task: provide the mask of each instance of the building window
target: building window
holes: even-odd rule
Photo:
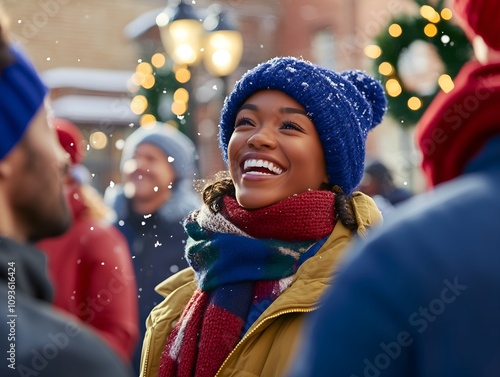
[[[334,35],[331,29],[327,28],[319,30],[314,34],[312,42],[312,55],[315,63],[326,68],[334,70],[336,69],[335,48],[334,39]]]

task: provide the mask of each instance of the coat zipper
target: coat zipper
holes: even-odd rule
[[[226,358],[223,363],[214,377],[218,377],[230,358],[246,339],[248,339],[261,325],[267,321],[278,317],[285,314],[294,313],[308,313],[313,311],[319,308],[318,306],[312,308],[306,309],[292,309],[281,311],[273,315],[269,316],[265,318],[254,327],[251,331],[244,335],[244,336],[234,348]]]
[[[139,376],[147,376],[146,371],[147,373],[148,362],[151,346],[151,338],[148,344],[148,348],[147,346],[146,353],[144,359],[144,364],[142,370],[142,374]]]

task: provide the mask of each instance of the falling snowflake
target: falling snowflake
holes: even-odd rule
[[[176,265],[172,265],[170,268],[170,272],[173,273],[175,273],[179,271],[179,267]]]

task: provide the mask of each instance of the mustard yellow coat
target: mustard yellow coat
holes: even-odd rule
[[[345,248],[353,235],[339,221],[330,236],[318,252],[299,268],[292,283],[262,314],[249,329],[224,362],[216,376],[254,377],[258,376],[273,377],[282,376],[285,371],[298,340],[305,315],[317,309],[319,299],[325,290],[332,282],[332,275],[337,268]],[[143,345],[141,363],[141,377],[157,377],[161,355],[166,340],[177,320],[197,287],[193,270],[189,268],[181,271],[158,285],[155,290],[166,298],[153,309],[146,322],[147,330]],[[373,226],[381,220],[380,212],[371,198],[361,193],[355,193],[353,200],[356,217],[359,225],[358,234],[363,237],[369,227]]]

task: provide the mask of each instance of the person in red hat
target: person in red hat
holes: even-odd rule
[[[451,92],[438,94],[421,119],[415,132],[422,154],[422,166],[430,191],[402,204],[380,228],[372,232],[367,239],[356,244],[338,275],[336,283],[326,295],[321,309],[310,316],[304,338],[288,377],[354,376],[412,376],[495,377],[500,375],[500,228],[497,216],[500,211],[500,44],[500,0],[454,0],[455,13],[474,46],[476,57],[465,65],[454,80],[455,87]]]
[[[127,243],[122,234],[110,224],[111,210],[105,206],[99,193],[89,184],[90,174],[82,163],[85,157],[86,147],[83,136],[77,126],[67,120],[55,118],[54,123],[60,143],[69,156],[71,164],[65,183],[65,194],[73,216],[73,226],[62,236],[44,239],[36,244],[47,254],[49,271],[55,290],[54,305],[74,315],[97,331],[121,357],[129,362],[138,340],[138,313],[135,276]]]

